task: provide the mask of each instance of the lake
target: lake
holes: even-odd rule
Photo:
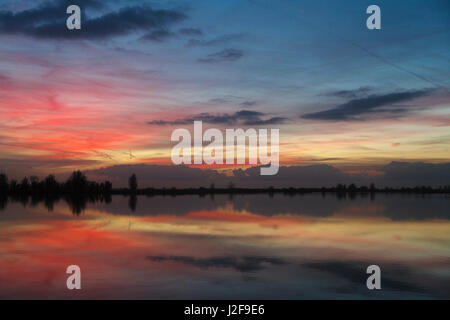
[[[4,199],[0,205],[0,299],[80,299],[386,299],[450,299],[450,194],[370,194],[341,197],[334,194],[311,193],[291,196],[260,194],[256,195],[176,196],[132,197],[114,196],[107,202],[89,202],[77,203],[61,200],[55,203]],[[81,267],[81,290],[68,290],[66,269],[70,264]],[[366,285],[368,265],[378,265],[381,269],[381,290],[369,290]]]

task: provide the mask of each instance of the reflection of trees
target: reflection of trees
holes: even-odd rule
[[[29,177],[25,177],[18,183],[15,179],[8,183],[8,177],[4,174],[0,173],[0,197],[3,197],[0,203],[0,209],[5,209],[8,195],[13,201],[21,203],[25,208],[29,203],[32,208],[36,206],[43,201],[45,206],[51,212],[54,207],[54,203],[63,197],[69,205],[73,213],[78,215],[85,209],[88,201],[97,202],[95,201],[110,203],[111,199],[112,186],[111,182],[107,181],[99,183],[90,181],[87,178],[81,171],[74,171],[66,182],[62,183],[58,182],[53,175],[49,175],[42,180],[35,176]]]
[[[137,201],[137,196],[135,194],[131,194],[129,198],[128,205],[131,211],[134,212],[136,211]]]
[[[74,215],[80,215],[86,208],[88,203],[104,203],[109,204],[112,200],[111,195],[103,196],[96,196],[73,194],[68,194],[60,196],[53,196],[49,195],[41,197],[33,195],[34,196],[12,196],[0,195],[0,210],[5,210],[9,200],[13,202],[20,203],[24,207],[28,206],[33,207],[37,207],[41,202],[46,207],[48,211],[53,211],[55,203],[59,202],[62,198],[66,202]],[[134,208],[136,205],[138,199],[134,199]]]
[[[54,207],[54,203],[58,201],[60,199],[53,197],[45,197],[44,200],[44,204],[48,211],[53,211]]]
[[[249,212],[256,215],[271,216],[280,215],[296,215],[316,217],[325,217],[332,216],[338,212],[343,213],[347,212],[347,208],[359,208],[364,216],[366,207],[371,209],[366,212],[372,214],[375,207],[376,214],[395,220],[407,220],[450,219],[450,212],[448,208],[450,199],[448,195],[394,194],[377,194],[375,204],[372,199],[373,194],[364,195],[356,193],[353,201],[349,195],[344,199],[339,193],[317,193],[294,196],[275,195],[272,199],[268,194],[237,196],[230,202],[227,195],[218,195],[213,201],[208,197],[202,198],[187,196],[170,197],[153,195],[152,197],[129,195],[124,197],[116,196],[113,206],[102,206],[109,214],[128,214],[133,211],[133,215],[154,215],[159,214],[182,215],[197,211],[208,211],[231,206],[234,212]],[[93,203],[111,203],[111,197],[97,197],[73,195],[68,195],[60,197],[47,197],[31,199],[30,197],[7,197],[0,195],[0,210],[4,210],[10,203],[22,203],[25,207],[29,203],[38,201],[43,203],[48,210],[52,211],[57,201],[64,200],[63,205],[67,204],[74,215],[79,215]],[[137,205],[137,201],[141,201],[139,209]]]
[[[79,195],[72,194],[72,195],[65,196],[65,200],[69,206],[73,214],[78,216],[79,215],[86,209],[88,198],[87,196]]]
[[[27,195],[19,195],[17,198],[18,202],[21,203],[24,208],[28,205],[28,200],[29,200]]]
[[[5,195],[0,194],[0,211],[6,209],[8,202],[8,197]]]

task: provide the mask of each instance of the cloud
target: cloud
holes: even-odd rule
[[[332,186],[338,183],[342,183],[359,182],[360,177],[351,177],[351,175],[347,174],[332,166],[324,164],[313,164],[315,165],[297,166],[280,166],[278,173],[273,176],[262,176],[260,173],[260,168],[255,166],[245,169],[237,169],[233,171],[234,177],[233,181],[237,186],[264,187],[272,186],[277,187],[284,187],[288,186],[297,187],[311,187]]]
[[[227,187],[231,181],[238,187],[311,187],[334,186],[339,183],[347,184],[354,183],[367,186],[374,182],[377,187],[382,188],[386,186],[393,187],[412,187],[425,185],[436,187],[448,185],[450,180],[450,162],[437,164],[417,162],[392,162],[388,165],[373,167],[382,174],[375,176],[369,176],[363,173],[359,174],[346,173],[333,166],[325,164],[286,166],[280,166],[278,174],[273,176],[261,176],[259,166],[233,170],[233,175],[229,176],[225,173],[210,169],[191,168],[186,166],[164,165],[148,165],[144,164],[128,165],[118,165],[91,170],[85,172],[90,179],[103,180],[107,179],[112,181],[115,187],[126,186],[129,177],[133,172],[138,176],[140,187],[209,187],[213,181],[217,187]],[[8,168],[7,173],[11,173],[9,168],[13,169],[14,161],[10,160],[11,167],[5,166],[0,159],[0,168]]]
[[[333,96],[345,98],[354,99],[366,96],[372,91],[372,87],[365,86],[352,90],[339,90],[326,93],[320,95],[327,96]]]
[[[258,126],[267,125],[272,125],[281,124],[287,121],[287,118],[281,117],[273,117],[265,120],[261,119],[250,119],[248,120],[243,124],[248,125]]]
[[[415,186],[420,185],[433,185],[431,186],[447,185],[450,180],[450,163],[444,163],[438,164],[419,162],[414,163],[394,161],[389,164],[380,168],[380,171],[384,172],[382,179],[386,185],[392,185],[396,186],[409,185]]]
[[[255,101],[245,101],[241,103],[241,106],[244,107],[251,107],[257,104],[257,102]]]
[[[433,91],[433,89],[428,89],[424,90],[420,90],[392,93],[381,95],[371,95],[365,98],[353,99],[345,103],[328,110],[301,115],[301,118],[306,119],[332,121],[346,121],[365,120],[367,115],[381,114],[385,117],[395,117],[409,112],[408,108],[402,107],[392,107],[392,104],[396,103],[409,101],[419,97],[427,95]]]
[[[211,99],[207,102],[218,104],[224,104],[229,102],[229,100],[224,98],[215,98]]]
[[[175,35],[174,33],[167,30],[156,30],[147,34],[142,37],[143,40],[148,40],[157,42],[161,42]]]
[[[335,186],[338,183],[364,185],[368,185],[373,182],[379,187],[389,186],[394,187],[412,187],[425,185],[437,187],[447,185],[450,180],[450,163],[438,163],[438,164],[418,162],[394,162],[387,165],[374,167],[382,175],[376,176],[369,176],[365,174],[352,174],[346,173],[330,165],[325,164],[301,166],[281,166],[277,175],[271,176],[261,176],[258,167],[252,167],[245,170],[239,169],[234,171],[236,185],[257,187],[262,186],[283,186],[306,187]]]
[[[147,31],[151,29],[159,30],[163,30],[173,24],[187,18],[183,13],[173,10],[155,10],[148,6],[138,6],[121,8],[117,11],[108,12],[92,18],[87,17],[85,10],[82,10],[82,26],[81,30],[72,31],[67,29],[66,24],[67,15],[65,10],[69,4],[78,4],[84,9],[88,8],[97,9],[103,8],[103,3],[92,0],[74,1],[55,1],[30,9],[14,13],[10,11],[0,11],[0,33],[7,34],[20,34],[40,38],[65,39],[92,39],[107,38],[131,33],[139,31]]]
[[[156,165],[136,164],[134,165],[116,165],[103,168],[85,171],[86,175],[91,179],[96,180],[103,180],[108,179],[116,186],[126,186],[129,177],[134,173],[138,176],[138,182],[140,187],[176,187],[209,186],[213,182],[225,180],[225,174],[217,172],[216,170],[208,169],[192,168],[185,166],[163,165]]]
[[[197,35],[202,35],[202,31],[200,29],[194,28],[183,28],[177,31],[177,33],[164,29],[156,30],[149,33],[148,33],[141,38],[144,40],[148,40],[158,42],[162,42],[170,38],[175,37],[178,35],[188,36]]]
[[[305,266],[341,279],[345,279],[354,285],[358,286],[362,289],[366,289],[366,284],[367,274],[365,273],[367,266],[373,264],[369,261],[354,261],[328,260],[330,261],[310,262],[303,264]],[[428,292],[423,288],[410,281],[410,279],[414,279],[416,275],[412,275],[412,269],[402,266],[387,263],[383,263],[382,268],[382,285],[385,290],[402,291],[423,293]]]
[[[243,57],[244,53],[242,50],[230,48],[229,49],[225,49],[221,51],[207,55],[206,57],[198,59],[199,62],[208,63],[214,63],[230,61],[235,61]]]
[[[264,269],[269,265],[283,265],[287,262],[279,258],[266,257],[248,256],[239,257],[229,256],[225,256],[205,258],[200,258],[185,256],[148,256],[147,259],[152,261],[159,262],[170,261],[182,263],[204,269],[213,268],[230,268],[242,272],[256,272]]]
[[[195,36],[199,36],[203,34],[202,30],[195,28],[183,28],[179,30],[178,33],[182,35]]]
[[[206,123],[217,124],[228,124],[257,125],[270,125],[281,124],[287,121],[287,118],[281,117],[273,117],[265,119],[263,117],[267,115],[261,112],[246,110],[241,110],[231,114],[219,114],[215,115],[208,113],[203,113],[190,117],[171,121],[161,120],[155,120],[147,122],[147,124],[152,125],[182,125],[191,124],[195,121],[202,121]]]
[[[339,183],[348,185],[354,183],[359,186],[364,185],[368,186],[373,182],[378,188],[391,187],[414,187],[423,185],[436,187],[448,185],[450,178],[450,163],[437,164],[425,163],[405,163],[394,162],[376,169],[384,174],[376,176],[370,176],[363,174],[349,174],[329,165],[280,166],[278,174],[273,176],[261,176],[259,167],[253,167],[246,169],[235,169],[230,176],[225,172],[212,169],[191,168],[186,166],[137,164],[133,165],[118,165],[85,171],[89,179],[97,181],[110,180],[116,188],[127,186],[129,177],[134,173],[138,176],[139,188],[155,187],[160,188],[164,187],[169,188],[209,187],[213,182],[216,188],[227,188],[231,182],[238,187],[258,188],[277,187],[328,187],[335,186]],[[389,202],[389,197],[382,202],[386,209],[386,215],[394,220],[407,219],[427,219],[436,218],[449,219],[448,203],[437,197],[431,209],[414,210],[430,204],[406,198],[401,202],[395,199]],[[252,206],[252,212],[301,212],[312,215],[330,215],[337,210],[337,204],[333,203],[331,208],[317,206],[316,202],[309,204],[305,202],[300,206],[296,203],[283,209],[276,207],[271,209],[270,203],[260,200]],[[19,178],[28,173],[19,172],[12,161],[6,167],[0,158],[0,165],[10,177]],[[242,209],[249,209],[248,204],[243,204]],[[155,212],[160,209],[155,207]],[[297,205],[297,209],[292,208]]]
[[[187,44],[189,46],[211,46],[225,43],[233,40],[237,40],[242,39],[244,35],[242,34],[226,34],[228,35],[224,35],[213,38],[208,40],[202,39],[190,39]]]

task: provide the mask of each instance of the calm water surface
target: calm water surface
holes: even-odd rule
[[[42,203],[3,202],[0,208],[0,299],[29,298],[62,298],[215,299],[337,299],[360,298],[378,299],[427,298],[450,298],[450,195],[395,195],[377,194],[373,197],[339,198],[332,194],[306,194],[291,197],[260,195],[200,197],[196,196],[130,198],[114,195],[110,203],[88,203],[85,208],[61,201],[55,203],[51,211]],[[66,290],[66,267],[73,264],[79,265],[82,272],[82,290]],[[372,264],[380,265],[382,290],[372,292],[366,288],[366,267]]]

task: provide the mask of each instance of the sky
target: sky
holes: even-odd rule
[[[326,165],[346,173],[380,175],[390,162],[447,164],[450,157],[450,122],[449,39],[450,5],[448,1],[318,1],[269,0],[123,1],[75,0],[47,1],[0,1],[0,169],[11,176],[63,174],[79,169],[98,173],[113,168],[146,168],[141,165],[172,166],[170,133],[176,128],[192,128],[194,119],[203,120],[205,128],[280,128],[280,165],[284,167]],[[66,28],[66,7],[77,3],[82,9],[81,30],[71,31]],[[375,3],[381,8],[381,30],[368,30],[366,8]]]

